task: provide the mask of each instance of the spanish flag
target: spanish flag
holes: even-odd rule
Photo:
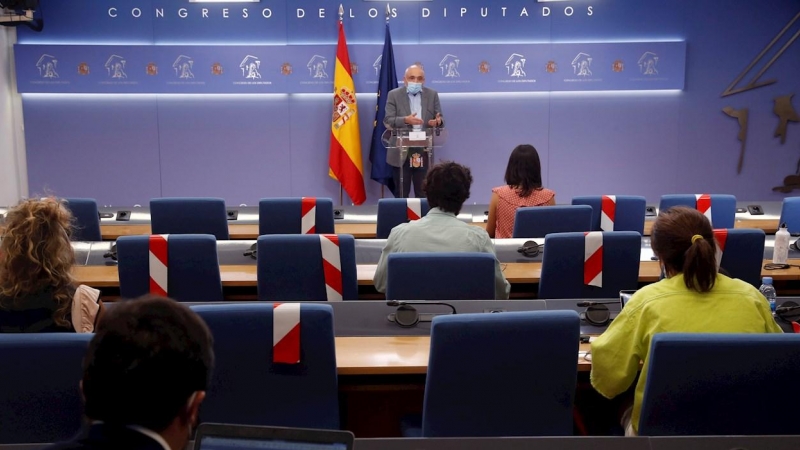
[[[339,182],[355,205],[360,205],[365,201],[366,197],[363,174],[360,135],[356,96],[342,20],[340,20],[334,81],[334,92],[329,161],[329,176]]]

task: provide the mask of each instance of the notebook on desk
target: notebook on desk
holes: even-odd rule
[[[352,450],[354,437],[352,433],[345,431],[302,429],[221,424],[201,424],[197,429],[193,450],[248,450],[252,449],[265,450]]]

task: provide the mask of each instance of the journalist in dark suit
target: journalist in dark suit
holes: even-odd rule
[[[85,403],[85,414],[91,424],[71,441],[53,445],[48,449],[61,450],[183,450],[197,421],[199,408],[210,380],[214,359],[211,334],[202,319],[186,306],[166,298],[151,297],[120,303],[103,317],[91,342],[84,361],[84,374],[80,384]]]
[[[424,86],[425,76],[422,67],[413,64],[405,71],[404,80],[404,85],[390,91],[387,97],[384,122],[387,129],[406,130],[431,128],[444,126],[438,92]],[[401,160],[400,155],[391,151],[387,153],[387,163],[393,167],[393,177],[396,188],[395,197],[408,197],[410,193],[410,185],[413,180],[415,196],[419,198],[425,197],[422,187],[428,168],[433,163],[429,159],[429,154],[420,147],[410,148],[405,159]],[[403,181],[402,192],[400,180],[401,169]]]

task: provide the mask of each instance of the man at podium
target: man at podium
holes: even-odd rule
[[[443,121],[438,92],[424,86],[425,77],[423,67],[415,64],[407,68],[404,75],[404,85],[393,90],[388,93],[385,113],[384,124],[388,129],[397,130],[423,130],[427,128],[443,127]],[[393,176],[395,187],[394,197],[408,197],[410,193],[411,182],[413,181],[415,198],[425,198],[422,187],[428,167],[433,162],[429,159],[430,154],[424,147],[411,147],[403,160],[398,153],[387,152],[387,163],[393,166]],[[402,188],[401,185],[401,170],[402,172]]]

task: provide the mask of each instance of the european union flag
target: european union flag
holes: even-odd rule
[[[398,87],[389,25],[387,22],[386,26],[385,41],[380,63],[379,79],[377,97],[377,105],[369,157],[371,164],[371,179],[387,186],[391,192],[395,192],[392,172],[392,167],[386,163],[386,150],[380,138],[386,129],[383,123],[388,92]]]

